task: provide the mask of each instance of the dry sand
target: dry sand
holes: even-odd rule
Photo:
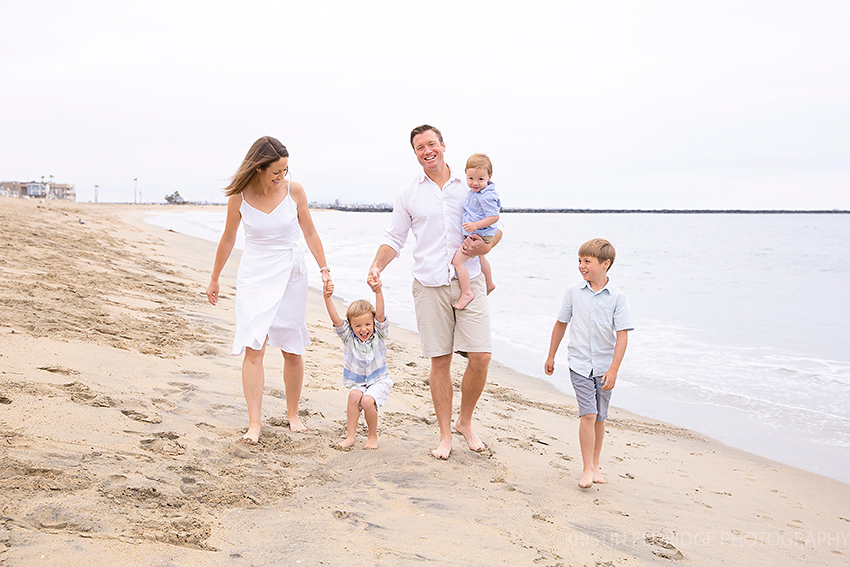
[[[380,417],[378,451],[339,451],[332,446],[344,435],[346,393],[341,383],[342,348],[332,331],[317,292],[312,292],[307,321],[314,342],[307,352],[302,414],[310,432],[293,435],[286,425],[280,353],[268,352],[263,434],[257,447],[237,442],[247,423],[240,381],[240,359],[228,356],[233,327],[233,287],[238,252],[225,270],[220,306],[212,308],[203,297],[216,245],[143,223],[146,207],[27,201],[0,198],[0,457],[0,565],[467,565],[614,566],[651,565],[850,565],[850,485],[735,450],[693,432],[618,410],[612,412],[601,465],[610,483],[581,491],[575,401],[547,384],[494,365],[476,416],[486,452],[471,453],[458,435],[452,457],[443,463],[428,455],[439,439],[428,388],[428,361],[421,358],[415,334],[395,328],[389,343],[389,367],[397,385]],[[453,371],[456,386],[463,365],[459,360]]]

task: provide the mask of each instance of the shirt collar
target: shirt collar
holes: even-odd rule
[[[609,289],[608,289],[611,282],[609,277],[608,280],[603,288],[597,292],[593,290],[591,286],[589,281],[584,281],[584,286],[583,284],[582,289],[585,288],[589,289],[592,293],[597,294],[601,294],[601,293],[606,291],[610,294],[611,293]]]
[[[447,164],[449,168],[450,174],[449,179],[447,185],[453,181],[464,182],[464,179],[456,176],[453,172],[454,170]],[[421,169],[418,177],[419,183],[424,183],[425,181],[430,179],[425,173],[424,169]]]

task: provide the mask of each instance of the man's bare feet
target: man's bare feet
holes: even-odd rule
[[[241,439],[244,443],[252,445],[256,445],[260,436],[261,426],[251,427],[249,426],[248,430]]]
[[[373,438],[369,437],[363,447],[363,449],[377,449],[378,447],[377,437]]]
[[[303,424],[298,416],[293,417],[289,417],[289,424],[291,432],[300,432],[307,431],[307,427]]]
[[[476,452],[479,452],[485,449],[485,445],[483,443],[474,431],[471,425],[467,427],[459,426],[459,420],[454,423],[454,429],[463,435],[467,442],[469,449]]]
[[[588,489],[592,487],[593,483],[593,471],[585,471],[579,483],[579,487],[583,489]]]
[[[474,293],[470,292],[468,293],[462,293],[459,299],[453,306],[454,309],[461,310],[465,308],[474,298]]]
[[[452,444],[451,439],[447,441],[442,441],[437,448],[430,453],[436,458],[444,460],[448,459],[452,450]]]
[[[355,438],[346,438],[338,443],[338,446],[342,448],[347,448],[345,449],[352,447],[355,443]]]

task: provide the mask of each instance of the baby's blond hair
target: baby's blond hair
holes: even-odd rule
[[[476,153],[468,158],[465,169],[486,169],[489,176],[492,176],[493,170],[492,162],[486,154],[480,153]]]

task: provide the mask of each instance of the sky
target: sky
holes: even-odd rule
[[[389,203],[420,169],[409,143],[410,129],[427,122],[444,132],[447,162],[460,171],[470,153],[486,152],[494,162],[494,181],[506,207],[685,209],[850,209],[850,4],[844,0],[785,1],[723,0],[703,1],[429,1],[159,1],[132,2],[0,0],[0,181],[50,180],[75,185],[78,201],[93,201],[96,184],[99,202],[159,202],[176,190],[189,201],[225,202],[222,192],[253,142],[264,134],[276,137],[289,149],[291,177],[303,184],[311,202]]]

